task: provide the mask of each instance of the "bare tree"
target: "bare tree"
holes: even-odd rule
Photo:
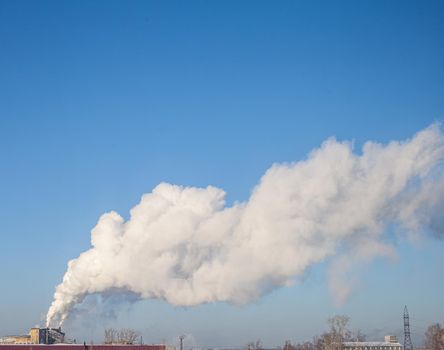
[[[305,341],[305,342],[297,344],[295,347],[295,350],[315,350],[315,347],[313,343],[309,341]]]
[[[444,330],[439,323],[435,323],[437,324],[433,324],[428,327],[425,333],[425,347],[429,350],[444,350]]]
[[[344,315],[337,315],[328,319],[329,330],[318,336],[313,337],[313,341],[307,341],[293,345],[290,341],[286,341],[282,350],[343,350],[345,341],[365,341],[365,336],[360,329],[352,333],[348,328],[349,317]],[[443,348],[438,350],[444,350]]]
[[[261,350],[262,348],[262,343],[260,339],[259,339],[255,342],[252,341],[247,344],[245,348],[247,350]]]
[[[314,348],[316,350],[324,350],[325,348],[325,339],[324,334],[320,336],[316,336],[313,338],[313,342]]]
[[[350,319],[348,316],[344,315],[337,315],[333,317],[328,319],[328,322],[330,326],[330,333],[337,337],[342,339],[346,339],[350,337],[350,332],[347,328],[348,323]]]
[[[286,340],[283,347],[283,350],[296,350],[295,346],[290,342],[292,341]]]
[[[117,330],[112,328],[107,328],[109,329],[105,329],[105,344],[112,344],[116,343],[117,339],[117,335],[118,331]]]
[[[323,346],[322,347],[321,350],[341,350],[341,348],[342,348],[338,342],[337,337],[338,339],[337,335],[331,332],[325,332],[320,336],[321,340],[319,345]]]
[[[140,336],[139,332],[136,331],[132,329],[127,328],[118,330],[111,328],[107,328],[109,329],[105,329],[105,344],[134,344],[134,343],[138,338]]]
[[[121,329],[118,333],[118,342],[121,344],[134,344],[134,342],[138,339],[139,335],[139,333],[133,329],[125,328],[126,329]]]
[[[349,321],[349,317],[344,315],[337,315],[333,317],[328,319],[328,322],[330,326],[329,332],[323,334],[324,340],[324,350],[343,350],[343,342],[350,339],[351,334],[347,327]]]
[[[350,339],[345,339],[345,341],[351,341],[362,342],[366,341],[366,337],[367,337],[362,331],[358,329],[359,330],[354,331],[351,335]]]

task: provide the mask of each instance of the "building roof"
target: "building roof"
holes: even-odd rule
[[[385,347],[396,346],[400,346],[402,345],[398,342],[385,342],[371,341],[368,341],[364,342],[343,342],[343,345],[349,347],[366,347],[364,346],[370,347],[374,347],[378,346]]]
[[[59,344],[0,344],[0,350],[42,350],[46,348],[49,350],[78,350],[82,348],[89,350],[152,350],[165,350],[166,346],[162,344],[150,345],[133,345],[111,344],[63,344],[57,343]]]

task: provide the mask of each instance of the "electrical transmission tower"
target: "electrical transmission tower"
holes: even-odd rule
[[[183,350],[183,341],[185,337],[186,336],[182,335],[179,337],[180,341],[180,350]]]
[[[411,340],[410,332],[409,319],[409,314],[407,308],[407,306],[405,306],[404,313],[404,317],[403,315],[404,321],[404,350],[413,350],[413,346]]]

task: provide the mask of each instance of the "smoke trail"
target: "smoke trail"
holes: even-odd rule
[[[47,325],[59,326],[66,319],[73,307],[90,294],[128,291],[145,298],[160,298],[174,305],[188,306],[215,301],[243,304],[256,299],[275,288],[290,285],[312,264],[342,252],[333,267],[330,286],[339,301],[347,297],[349,289],[341,274],[349,267],[345,261],[371,260],[376,255],[394,255],[394,248],[384,242],[384,233],[388,227],[400,227],[411,235],[429,231],[438,236],[442,235],[443,222],[439,209],[443,209],[444,185],[442,163],[444,156],[444,136],[440,126],[435,124],[403,142],[393,141],[386,145],[367,141],[361,154],[354,154],[351,143],[328,139],[305,160],[293,163],[273,165],[264,175],[246,202],[225,207],[223,190],[214,187],[198,188],[177,186],[165,183],[159,185],[150,193],[143,195],[139,204],[132,209],[130,219],[126,222],[117,212],[109,212],[101,216],[91,235],[92,248],[70,262],[61,284],[57,286],[52,304],[47,314]]]

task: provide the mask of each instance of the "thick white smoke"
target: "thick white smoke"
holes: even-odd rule
[[[340,300],[347,296],[350,287],[341,274],[348,269],[351,261],[368,260],[377,255],[393,255],[394,249],[383,240],[388,227],[413,235],[428,231],[438,235],[442,234],[443,224],[441,214],[444,196],[442,164],[444,157],[444,136],[439,125],[432,125],[404,142],[390,142],[387,146],[372,142],[365,143],[361,154],[354,154],[352,144],[329,139],[318,149],[312,151],[307,159],[299,162],[273,165],[264,175],[246,202],[225,207],[223,190],[213,187],[202,188],[184,187],[161,183],[150,193],[143,195],[139,204],[132,209],[130,219],[126,222],[117,212],[109,212],[101,216],[91,235],[92,248],[70,262],[61,284],[57,286],[53,302],[47,314],[47,325],[58,326],[65,320],[74,306],[82,301],[88,294],[128,291],[145,298],[160,298],[174,305],[188,306],[215,301],[224,301],[237,304],[247,303],[278,287],[290,285],[311,265],[334,255],[338,256],[332,267],[333,275],[330,285],[333,293]]]

